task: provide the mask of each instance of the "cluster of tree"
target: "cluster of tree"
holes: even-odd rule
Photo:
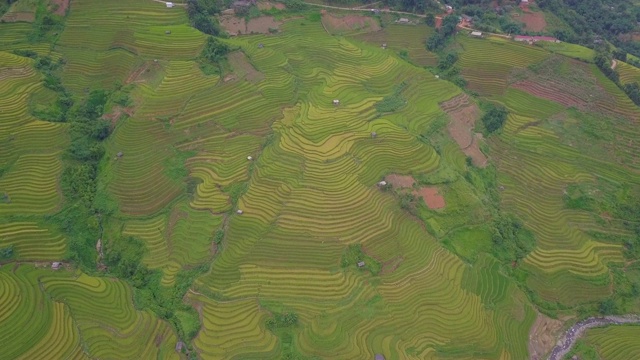
[[[514,21],[508,16],[503,16],[499,14],[489,5],[483,5],[474,4],[470,5],[466,5],[459,8],[457,12],[473,17],[473,27],[479,30],[487,32],[499,32],[515,34],[516,33],[523,33],[522,24]]]
[[[8,10],[10,8],[11,4],[17,1],[18,0],[1,0],[0,3],[0,16],[4,15]]]
[[[493,254],[500,260],[506,262],[517,262],[525,257],[535,248],[536,242],[532,232],[526,229],[521,221],[513,216],[503,215],[497,216],[492,225]]]
[[[227,44],[214,37],[209,36],[202,50],[198,61],[201,69],[206,75],[221,74],[222,72],[222,64],[226,61],[228,53],[232,50]]]
[[[612,68],[612,55],[604,51],[599,51],[594,58],[594,62],[602,72],[622,90],[636,105],[640,106],[640,85],[636,82],[624,84],[620,83],[620,78],[618,72]],[[618,51],[613,53],[613,56],[620,59],[626,59],[626,53],[622,54]]]
[[[458,54],[453,52],[449,52],[441,55],[438,62],[437,69],[441,78],[452,82],[463,89],[466,85],[466,80],[461,76],[460,69],[454,65],[458,59]]]
[[[538,0],[537,2],[540,7],[553,13],[567,23],[573,29],[572,33],[560,32],[556,35],[562,40],[578,43],[586,46],[593,47],[594,41],[602,37],[631,53],[640,57],[640,46],[636,43],[622,40],[619,35],[631,32],[635,29],[640,18],[640,9],[629,0]]]
[[[508,110],[504,107],[500,105],[496,105],[492,103],[486,103],[482,105],[486,110],[485,114],[480,118],[483,124],[488,133],[494,133],[502,127],[506,121],[508,114]]]
[[[208,0],[187,0],[187,12],[191,25],[203,33],[215,36],[222,36],[224,34],[217,19],[213,16],[220,13],[224,9],[225,5],[224,1]]]
[[[441,27],[431,36],[427,39],[426,46],[428,50],[432,51],[436,51],[440,50],[444,48],[448,40],[451,36],[455,34],[458,21],[458,16],[454,15],[449,15],[444,17]]]

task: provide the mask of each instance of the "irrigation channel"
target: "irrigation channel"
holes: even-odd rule
[[[548,359],[551,360],[560,360],[568,353],[575,343],[584,333],[587,329],[610,325],[635,324],[640,324],[640,316],[636,315],[625,315],[621,316],[616,316],[594,317],[581,321],[577,323],[567,330],[556,346],[553,349]]]

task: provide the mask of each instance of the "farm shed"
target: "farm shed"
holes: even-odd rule
[[[334,99],[333,102],[334,105],[339,105],[340,103],[340,101],[336,99]]]
[[[401,18],[397,20],[397,23],[403,24],[407,24],[411,21],[407,18]]]
[[[386,186],[387,184],[387,182],[383,180],[383,181],[378,182],[378,186]]]
[[[61,266],[61,262],[53,262],[51,266],[52,269],[54,270],[58,270]]]
[[[243,210],[239,210],[241,209],[237,210],[236,212],[238,215],[242,215],[243,214]]]
[[[482,36],[482,32],[477,31],[473,31],[472,33],[471,31],[471,36],[477,37],[481,37]]]
[[[371,137],[374,138],[378,137],[377,136],[377,134],[375,131],[371,133]]]
[[[357,263],[357,265],[360,269],[361,268],[365,266],[365,262],[363,261],[361,261]]]
[[[473,22],[473,18],[471,16],[467,15],[463,15],[462,14],[461,19],[466,22],[471,23]]]
[[[166,7],[169,8],[173,8],[174,6],[173,2],[166,2]]]

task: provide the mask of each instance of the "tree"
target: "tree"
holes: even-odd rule
[[[427,25],[432,27],[435,26],[435,17],[433,13],[428,13],[425,18],[425,22]]]

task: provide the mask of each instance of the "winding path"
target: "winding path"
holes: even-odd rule
[[[307,2],[304,3],[307,5],[326,8],[333,9],[349,11],[363,11],[368,12],[372,11],[366,6],[372,5],[377,3],[364,5],[357,7],[341,7],[326,5],[319,4]],[[408,12],[398,11],[383,9],[378,9],[383,13],[389,13],[404,14],[424,18],[427,16],[425,15],[412,13]]]
[[[626,315],[622,316],[592,317],[577,323],[567,330],[558,343],[553,349],[548,359],[551,360],[560,360],[569,352],[575,343],[584,333],[587,329],[610,325],[633,324],[640,324],[640,316],[636,315]]]

